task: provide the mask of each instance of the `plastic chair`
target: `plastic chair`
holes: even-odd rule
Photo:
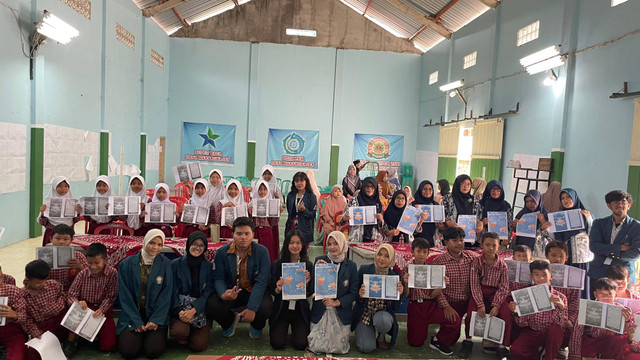
[[[238,176],[240,177],[236,177],[236,181],[237,179],[243,187],[249,187],[251,186],[251,182],[247,177],[243,176]]]
[[[178,196],[169,196],[169,200],[174,203],[176,204],[176,210],[178,210],[179,211],[182,205],[186,204],[188,201],[188,199],[184,197]]]
[[[128,236],[133,236],[134,230],[123,222],[118,221],[111,223],[102,225],[98,227],[94,230],[94,235],[99,235],[104,231],[109,229],[109,235],[116,236],[123,236],[125,231]]]
[[[248,187],[242,186],[243,195],[245,203],[249,203],[251,200],[251,195],[248,189]]]
[[[281,187],[283,180],[280,178],[276,178],[278,188],[281,189]],[[259,178],[254,178],[254,180],[259,180]]]
[[[184,184],[183,183],[179,183],[174,186],[174,195],[179,197],[183,197],[188,199],[190,198],[189,191],[188,187]]]
[[[409,164],[406,164],[401,166],[402,186],[408,186],[413,187],[414,180],[413,177],[414,170],[413,166]]]
[[[151,199],[154,196],[155,190],[156,189],[146,189],[146,195],[150,197]]]
[[[226,187],[226,184],[231,180],[235,178],[231,176],[230,176],[223,176],[223,181],[225,185]]]

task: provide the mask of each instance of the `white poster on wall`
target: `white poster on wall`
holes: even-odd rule
[[[53,178],[60,175],[64,175],[71,181],[83,181],[94,180],[97,176],[98,170],[99,148],[99,133],[93,132],[67,127],[45,124],[44,127],[44,148],[43,181],[45,184],[49,184]]]
[[[438,153],[430,151],[416,150],[416,159],[414,175],[415,183],[412,187],[413,191],[417,190],[413,186],[418,186],[421,181],[426,180],[430,180],[434,185],[437,181],[438,159]]]
[[[146,161],[146,170],[159,170],[159,161],[161,149],[160,142],[159,138],[152,144],[147,144]]]
[[[2,179],[2,186],[0,186],[0,194],[25,190],[26,176],[26,146],[27,130],[25,125],[0,122],[0,179]]]

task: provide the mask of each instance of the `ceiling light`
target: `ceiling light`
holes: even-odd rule
[[[229,2],[214,7],[205,12],[198,16],[190,19],[184,19],[189,24],[193,24],[210,18],[225,12],[234,8],[235,4],[231,1],[227,1]]]
[[[389,32],[393,35],[400,38],[404,38],[405,36],[396,29],[389,25],[376,18],[368,15],[370,14],[365,14],[364,17],[370,20],[376,24]]]
[[[79,35],[79,31],[54,15],[45,10],[42,22],[36,23],[36,31],[41,34],[60,43],[65,44],[69,43],[71,39]]]
[[[551,68],[549,76],[547,77],[543,80],[543,84],[546,86],[550,86],[556,83],[557,79],[558,79],[556,74],[555,73]]]
[[[623,3],[629,0],[611,0],[611,7],[613,7]]]
[[[250,1],[251,0],[238,0],[238,5],[242,5]]]
[[[553,68],[564,65],[566,60],[566,56],[556,56],[527,67],[525,70],[531,75],[546,71]]]
[[[445,92],[461,87],[464,85],[464,79],[456,81],[446,84],[439,87],[440,91]]]
[[[299,29],[287,28],[286,31],[286,35],[295,36],[317,37],[317,34],[316,30]]]
[[[556,45],[544,49],[525,57],[520,60],[521,65],[525,68],[532,65],[555,56],[560,55],[560,45]]]

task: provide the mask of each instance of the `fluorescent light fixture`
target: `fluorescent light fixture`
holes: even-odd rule
[[[519,60],[523,67],[527,67],[537,63],[555,56],[560,55],[560,45],[556,45],[544,49],[525,57]]]
[[[415,48],[416,48],[424,53],[425,53],[429,50],[418,43],[419,42],[414,41],[413,43]]]
[[[611,0],[611,7],[613,7],[623,3],[629,0]]]
[[[404,38],[405,36],[396,29],[378,19],[371,16],[370,17],[368,13],[363,16],[368,19],[384,29],[393,35],[400,38]]]
[[[565,56],[556,56],[543,61],[542,61],[530,66],[526,67],[526,71],[531,75],[539,73],[560,66],[564,65],[566,58]]]
[[[238,5],[242,5],[252,0],[238,0]]]
[[[357,8],[349,2],[344,0],[340,0],[341,2],[349,7],[358,13],[358,14],[363,15],[363,10],[361,10]]]
[[[38,22],[36,25],[36,31],[39,33],[60,43],[65,44],[69,43],[71,39],[79,35],[79,31],[54,15],[45,10],[42,22]]]
[[[198,16],[190,19],[184,19],[189,24],[200,22],[225,12],[234,8],[235,5],[232,1],[228,1],[227,3],[216,6],[212,8]]]
[[[293,36],[317,37],[317,34],[316,30],[299,29],[287,28],[286,31],[286,35]]]
[[[446,84],[439,87],[439,90],[443,92],[447,92],[463,86],[464,85],[464,81],[463,79],[461,80],[455,81],[451,83]]]

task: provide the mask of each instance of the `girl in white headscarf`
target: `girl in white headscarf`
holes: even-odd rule
[[[279,255],[279,242],[273,237],[274,230],[278,232],[279,217],[256,217],[257,206],[258,200],[266,200],[273,199],[267,182],[263,180],[259,180],[256,186],[255,195],[249,204],[248,212],[252,218],[255,227],[254,234],[254,238],[257,238],[260,244],[264,246],[268,249],[271,262],[272,263],[278,259]],[[281,211],[283,207],[279,206],[279,211]],[[267,210],[269,205],[267,201]]]
[[[63,224],[73,227],[80,219],[80,214],[81,208],[77,206],[77,216],[73,218],[48,218],[43,215],[46,209],[46,205],[44,203],[40,208],[40,213],[37,220],[39,224],[45,227],[45,232],[43,236],[43,247],[50,242],[51,234],[53,227]],[[46,198],[73,198],[70,188],[69,182],[65,176],[59,176],[52,179],[51,188]]]
[[[110,185],[110,181],[109,176],[101,175],[96,178],[94,191],[92,196],[100,198],[108,198],[109,196],[113,196],[112,190]],[[89,234],[94,234],[95,231],[99,226],[110,223],[112,221],[112,217],[107,215],[99,215],[95,216],[85,216],[85,221],[89,222],[89,226],[88,231]]]
[[[251,196],[252,198],[256,196],[258,182],[262,180],[268,184],[270,193],[273,198],[281,198],[280,190],[277,181],[273,167],[270,165],[263,165],[261,172],[261,178],[257,180],[252,181],[251,187],[250,192],[251,190]]]
[[[212,169],[209,174],[209,190],[207,191],[209,198],[210,204],[216,204],[224,198],[225,191],[225,187],[223,181],[223,174],[221,170],[217,169]]]
[[[140,215],[129,215],[125,217],[127,225],[133,229],[134,229],[134,236],[145,236],[147,229],[143,226],[143,220],[141,220],[145,215],[144,208],[145,210],[145,205],[150,199],[146,192],[145,185],[145,181],[143,177],[139,175],[137,175],[130,178],[129,183],[129,187],[127,190],[126,196],[140,196]]]
[[[154,188],[154,193],[153,197],[149,203],[153,204],[156,203],[163,203],[167,204],[171,203],[169,197],[170,191],[169,186],[165,183],[158,183]],[[159,229],[164,233],[166,237],[172,237],[173,233],[172,226],[175,226],[175,223],[171,224],[167,223],[146,223],[147,229]],[[176,217],[176,221],[177,223],[180,216],[180,213],[177,208],[174,214]]]
[[[208,191],[208,182],[203,179],[197,179],[193,186],[193,193],[188,203],[200,207],[205,207],[209,208],[209,219],[207,224],[202,225],[190,224],[184,223],[184,227],[182,232],[181,237],[188,237],[193,233],[197,231],[207,231],[209,222],[213,219],[213,211],[215,211],[211,207],[210,195]],[[184,212],[184,207],[180,210]]]
[[[243,188],[239,181],[232,178],[227,184],[224,198],[217,203],[214,214],[214,224],[221,224],[222,214],[222,209],[228,207],[238,207],[247,205],[244,200]],[[221,226],[220,233],[220,237],[226,239],[232,238],[233,234],[231,229],[231,225],[226,226]]]

